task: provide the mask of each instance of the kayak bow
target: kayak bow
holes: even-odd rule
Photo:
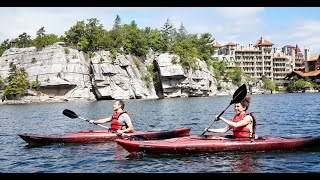
[[[38,144],[71,143],[90,143],[107,142],[111,142],[120,137],[117,134],[109,131],[110,130],[83,130],[77,132],[69,133],[61,135],[54,135],[56,134],[48,135],[40,134],[22,133],[17,135],[23,139],[23,140],[30,144]],[[188,136],[190,132],[191,128],[178,128],[170,130],[150,131],[138,131],[131,133],[125,133],[125,135],[129,135],[131,137],[136,136],[142,136],[145,138],[150,140],[155,139],[161,139],[177,137]]]

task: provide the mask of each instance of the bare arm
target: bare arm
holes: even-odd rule
[[[132,122],[131,122],[127,124],[128,126],[128,128],[121,131],[124,133],[131,132],[134,130],[134,126],[133,126]]]
[[[107,118],[95,120],[91,120],[88,122],[92,123],[97,124],[102,124],[108,122],[109,122],[113,119],[110,117]]]
[[[218,133],[224,133],[230,130],[230,126],[228,125],[227,124],[224,128],[216,129],[207,129],[206,127],[204,131]]]
[[[231,129],[232,127],[231,126],[227,124],[224,128],[216,129],[211,129],[205,128],[204,131],[218,133],[225,133]],[[218,121],[222,118],[221,116],[218,120],[217,115],[214,119],[214,121]]]

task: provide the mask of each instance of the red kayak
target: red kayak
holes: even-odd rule
[[[307,136],[303,137],[302,136],[298,137],[290,136],[286,137],[282,137],[264,136],[254,140],[239,138],[232,138],[218,137],[212,140],[213,136],[204,136],[190,135],[192,136],[181,137],[162,140],[139,141],[122,139],[116,139],[116,142],[119,144],[131,154],[134,155],[139,153],[148,154],[187,154],[206,153],[229,152],[252,152],[267,151],[286,150],[290,150],[299,149],[316,146],[320,146],[320,137]]]
[[[113,133],[108,130],[83,130],[77,132],[69,133],[61,135],[50,135],[36,134],[24,133],[18,134],[23,140],[30,144],[46,144],[67,143],[85,143],[108,142],[113,141],[120,137],[115,133]],[[171,138],[176,137],[189,136],[191,128],[178,128],[170,130],[152,131],[138,131],[131,133],[126,133],[122,136],[126,136],[133,137],[129,139],[132,139],[160,139]]]

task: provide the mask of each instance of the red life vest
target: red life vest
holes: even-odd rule
[[[130,114],[128,112],[124,111],[123,111],[119,113],[117,112],[116,112],[112,115],[111,128],[113,131],[120,130],[124,127],[127,128],[128,128],[128,125],[127,124],[122,122],[119,120],[117,119],[119,118],[121,114],[126,113],[130,116]]]
[[[234,137],[239,138],[244,137],[249,138],[247,137],[253,138],[255,137],[255,133],[257,124],[255,115],[251,112],[249,113],[242,114],[238,115],[235,115],[233,119],[233,122],[238,122],[242,120],[246,115],[250,115],[251,116],[253,120],[252,125],[252,137],[250,134],[250,129],[245,126],[237,127],[233,127],[233,133]]]

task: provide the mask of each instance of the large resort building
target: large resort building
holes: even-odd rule
[[[305,55],[303,55],[298,45],[294,46],[288,45],[285,46],[281,49],[275,48],[273,43],[261,37],[259,41],[255,44],[249,44],[249,46],[241,46],[238,44],[231,42],[223,46],[215,40],[213,45],[216,50],[216,54],[212,57],[218,58],[219,61],[227,61],[227,68],[232,68],[238,65],[245,74],[249,74],[253,82],[259,82],[263,76],[280,83],[287,83],[287,75],[298,69],[306,67],[305,60],[306,59],[310,58],[309,51],[308,49],[305,49]]]

